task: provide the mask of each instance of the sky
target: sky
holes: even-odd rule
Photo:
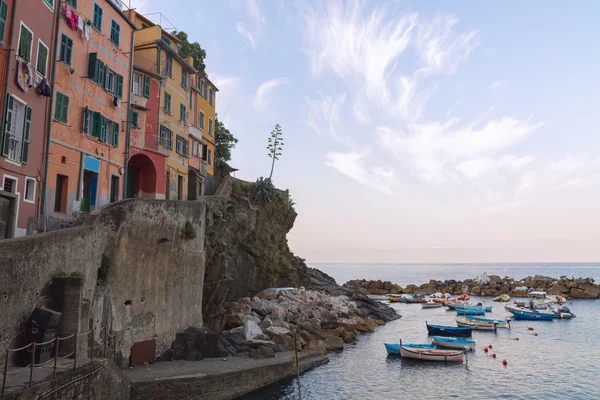
[[[275,166],[273,181],[280,188],[289,189],[299,216],[288,238],[292,251],[312,263],[343,263],[600,261],[600,88],[599,3],[593,1],[565,2],[360,1],[208,0],[134,0],[131,4],[144,14],[161,12],[176,29],[185,31],[207,51],[207,75],[219,88],[216,104],[219,117],[239,140],[231,162],[238,178],[252,181],[271,172],[266,142],[276,123],[281,125],[285,139],[283,154]]]

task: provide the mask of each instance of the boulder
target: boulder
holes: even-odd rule
[[[279,335],[292,335],[292,332],[288,329],[281,327],[270,327],[265,330],[265,332],[269,337],[273,337]]]
[[[575,281],[570,281],[567,286],[569,288],[577,288],[578,283]]]
[[[256,359],[260,359],[273,358],[275,355],[275,350],[273,347],[265,346],[258,347],[260,348],[250,350],[249,355],[250,358]]]
[[[342,333],[346,330],[342,327],[338,327],[335,329],[329,330],[325,330],[321,331],[324,336],[327,337],[341,337]]]
[[[570,297],[574,298],[578,298],[581,299],[586,298],[585,293],[585,291],[576,287],[570,289]]]
[[[367,318],[366,322],[369,327],[371,332],[374,332],[375,330],[379,325],[375,320],[371,318]]]
[[[263,300],[273,300],[277,298],[278,293],[276,290],[272,289],[265,289],[257,294],[256,297]]]
[[[250,320],[251,320],[260,325],[262,321],[261,320],[259,317],[252,315],[244,315],[242,318],[243,323],[245,323]]]
[[[227,305],[227,308],[231,314],[236,314],[249,315],[251,312],[251,308],[249,304],[247,304],[239,302],[232,302]]]
[[[275,306],[273,303],[255,298],[256,300],[251,301],[251,309],[257,313],[259,315],[264,317],[265,316],[271,313],[271,312]]]
[[[256,322],[252,321],[248,321],[243,325],[242,330],[243,328],[242,332],[246,340],[250,340],[255,338],[255,337],[263,334],[263,332]]]
[[[221,349],[219,345],[219,338],[218,334],[206,328],[198,328],[190,327],[183,331],[176,334],[172,353],[173,359],[181,359],[193,361],[200,360],[204,358],[211,358],[220,357],[226,354]]]
[[[311,351],[322,354],[327,354],[327,349],[323,340],[311,340],[308,347]]]
[[[341,337],[344,342],[347,343],[352,343],[356,341],[356,336],[354,332],[346,330],[345,329],[342,333]]]
[[[593,286],[589,286],[585,291],[585,295],[588,297],[586,298],[594,299],[598,299],[600,296],[600,287],[599,287],[595,285]]]
[[[331,337],[326,337],[323,342],[327,350],[340,351],[342,351],[344,347],[344,343],[343,338],[339,337],[329,336]]]
[[[260,324],[261,329],[265,330],[273,326],[273,323],[270,317],[266,317]]]
[[[383,285],[384,285],[383,289],[387,290],[385,291],[390,291],[392,288],[392,283],[388,281],[385,281]]]
[[[270,316],[271,314],[271,319],[274,321],[282,321],[285,319],[287,312],[285,308],[279,306],[275,306],[272,310]]]
[[[251,303],[251,299],[249,297],[245,297],[241,299],[237,302],[244,304],[250,305]]]
[[[224,316],[222,323],[222,330],[229,330],[243,325],[244,323],[243,318],[241,314],[229,314]]]
[[[480,295],[481,291],[481,287],[477,286],[476,286],[471,289],[470,293],[476,296]]]

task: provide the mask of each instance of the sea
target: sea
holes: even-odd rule
[[[444,309],[422,309],[419,304],[391,304],[403,317],[377,328],[376,332],[360,335],[356,344],[346,345],[343,352],[329,354],[330,362],[301,374],[299,390],[296,378],[272,385],[242,397],[249,400],[302,399],[521,399],[600,399],[600,300],[573,300],[567,305],[577,317],[570,320],[534,321],[512,321],[510,329],[500,329],[496,332],[474,331],[472,339],[476,341],[476,349],[468,353],[467,361],[462,364],[416,361],[387,356],[383,343],[426,343],[430,341],[427,335],[426,322],[454,326],[455,313]],[[379,279],[403,285],[427,283],[430,279],[438,280],[475,278],[486,274],[512,277],[518,279],[533,275],[588,277],[600,282],[600,263],[499,263],[495,264],[318,264],[310,265],[334,277],[339,284],[355,279]],[[492,316],[502,318],[509,315],[500,303],[494,303],[490,297],[471,298],[493,306]],[[484,351],[490,344],[492,350]]]

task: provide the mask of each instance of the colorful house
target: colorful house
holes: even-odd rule
[[[166,199],[166,161],[170,154],[166,147],[159,145],[160,110],[159,103],[160,88],[162,80],[161,76],[154,72],[134,64],[131,100],[131,116],[130,157],[128,164],[128,176],[125,197],[130,198]]]
[[[132,62],[134,26],[117,4],[107,0],[79,1],[69,0],[60,11],[55,64],[56,74],[53,90],[54,102],[51,133],[45,210],[53,221],[76,215],[80,212],[90,212],[98,207],[122,199],[128,147],[127,136],[129,132],[128,111],[130,100],[130,81]]]
[[[193,110],[193,115],[190,115],[190,146],[192,150],[190,158],[190,168],[191,176],[197,176],[197,186],[193,180],[189,190],[196,190],[198,195],[213,194],[216,190],[214,177],[215,163],[215,144],[214,135],[216,114],[215,110],[216,106],[216,93],[218,90],[214,84],[205,76],[199,73],[194,76],[192,91],[192,99],[191,106]]]
[[[153,72],[161,78],[159,97],[158,130],[158,153],[166,152],[165,191],[167,199],[176,200],[187,200],[188,196],[189,148],[189,124],[191,76],[197,72],[193,66],[193,58],[184,59],[179,53],[180,40],[147,18],[130,9],[130,18],[138,28],[135,35],[135,65],[145,70]]]
[[[5,62],[1,76],[6,85],[2,89],[2,109],[0,143],[0,238],[17,237],[36,232],[40,224],[38,213],[44,169],[45,141],[48,126],[46,117],[49,110],[50,96],[48,85],[52,71],[50,51],[53,46],[52,40],[55,3],[51,0],[22,0],[15,2],[2,0],[0,4],[0,43]],[[41,85],[45,90],[37,89]]]

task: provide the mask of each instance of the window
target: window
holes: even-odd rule
[[[186,123],[186,107],[182,104],[180,104],[180,122],[184,124]]]
[[[110,38],[113,43],[117,46],[119,46],[120,32],[120,26],[115,20],[111,20],[111,34]]]
[[[143,93],[144,97],[149,98],[150,96],[150,77],[146,75],[144,75],[144,84]]]
[[[114,202],[118,201],[119,197],[119,180],[120,180],[118,176],[112,175],[111,178],[110,200],[111,203]]]
[[[110,122],[110,126],[112,129],[112,145],[114,148],[118,148],[119,144],[119,124],[115,122]],[[108,132],[111,133],[110,129]],[[108,123],[107,126],[109,125]]]
[[[164,109],[165,113],[170,114],[171,112],[171,95],[165,92],[164,103]]]
[[[83,120],[83,132],[89,135],[93,134],[92,133],[91,128],[92,130],[93,113],[94,115],[93,111],[88,109],[88,107],[85,107],[83,113],[84,111]]]
[[[137,95],[141,95],[142,93],[141,83],[142,77],[140,74],[136,73],[134,73],[133,76],[133,93]]]
[[[159,141],[160,139],[160,144],[166,148],[171,149],[173,148],[172,140],[173,134],[174,133],[164,126],[160,125],[160,134]]]
[[[114,94],[115,92],[115,73],[110,68],[106,68],[105,88],[109,93]]]
[[[3,136],[2,154],[12,161],[24,163],[28,163],[28,158],[31,126],[32,112],[31,108],[17,100],[13,96],[8,95],[5,113],[5,128]]]
[[[130,116],[129,120],[132,126],[134,127],[138,127],[138,112],[131,110],[130,111]]]
[[[200,94],[205,100],[207,97],[207,85],[205,81],[201,80],[200,82],[199,91],[200,89]]]
[[[57,174],[55,194],[54,211],[57,212],[61,212],[66,213],[67,209],[68,185],[68,176]]]
[[[207,154],[208,146],[206,145],[202,145],[201,143],[202,148],[201,151],[202,149],[201,159],[205,161],[207,160]]]
[[[5,37],[6,33],[7,18],[8,10],[8,4],[3,0],[2,0],[0,6],[0,44],[4,44]]]
[[[38,50],[37,55],[36,70],[40,75],[45,77],[47,72],[48,47],[40,40],[38,40]]]
[[[209,91],[209,104],[212,106],[214,102],[214,92],[212,88]]]
[[[44,0],[45,3],[52,9],[54,9],[54,0]]]
[[[172,65],[173,61],[172,56],[168,53],[166,53],[166,67],[165,71],[168,76],[171,77],[172,77]]]
[[[76,9],[77,7],[77,0],[65,0],[66,4],[67,4],[71,6]]]
[[[177,134],[176,139],[176,152],[179,154],[187,157],[188,155],[188,144],[187,140],[183,137]]]
[[[54,118],[56,120],[66,124],[68,120],[68,115],[69,97],[57,91],[56,98],[56,104]]]
[[[105,131],[106,119],[98,112],[93,112],[91,120],[92,122],[91,132],[92,136],[96,137],[102,141],[106,141]]]
[[[209,135],[211,135],[212,137],[213,131],[213,123],[212,119],[209,118],[209,122],[208,131]]]
[[[5,176],[4,178],[3,191],[10,193],[16,193],[17,187],[17,181],[13,179],[9,178]]]
[[[199,121],[200,119],[199,125],[200,129],[204,130],[205,126],[205,116],[204,112],[200,111],[199,116]]]
[[[212,164],[212,151],[209,147],[207,150],[207,163],[210,167]]]
[[[199,143],[195,141],[193,141],[192,144],[192,155],[197,157],[198,155],[198,145]]]
[[[69,37],[62,33],[61,38],[61,43],[60,47],[59,60],[67,65],[71,65],[72,54],[73,42]]]
[[[93,24],[92,24],[94,28],[95,28],[99,31],[101,31],[102,26],[102,22],[103,10],[98,4],[94,4]]]
[[[21,22],[19,41],[18,50],[18,56],[27,61],[31,61],[31,52],[33,37],[33,33]]]
[[[25,191],[24,200],[25,202],[34,203],[35,199],[36,181],[34,178],[26,177],[25,184]]]
[[[182,68],[181,82],[181,86],[185,89],[187,90],[188,89],[189,81],[189,77],[188,72],[184,69]]]

